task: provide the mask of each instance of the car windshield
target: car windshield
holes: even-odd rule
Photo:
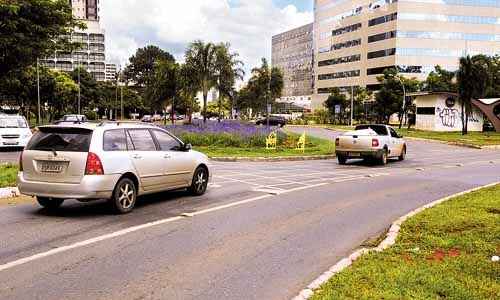
[[[27,150],[48,151],[79,152],[88,152],[89,150],[92,133],[91,130],[76,128],[41,128],[40,131],[35,134],[29,143],[26,148]]]
[[[28,127],[24,119],[20,118],[0,118],[0,128],[26,128]]]
[[[371,129],[377,133],[379,135],[385,136],[389,134],[388,133],[386,127],[382,125],[359,125],[355,127],[355,130],[362,130]]]

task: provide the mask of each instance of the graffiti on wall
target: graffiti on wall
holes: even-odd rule
[[[442,126],[451,128],[455,128],[456,126],[461,124],[462,116],[461,112],[458,110],[454,108],[450,108],[446,107],[444,108],[440,108],[438,107],[436,111],[437,115],[439,118]],[[471,123],[479,123],[480,121],[478,117],[474,113],[470,115],[468,121]]]
[[[452,108],[439,108],[438,106],[437,110],[437,114],[439,117],[441,121],[441,125],[445,127],[447,127],[454,128],[456,125],[458,120],[461,120],[461,116],[460,112],[456,109]]]

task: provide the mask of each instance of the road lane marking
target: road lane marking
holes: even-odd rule
[[[125,235],[134,232],[148,228],[184,219],[185,218],[181,216],[173,217],[151,222],[131,227],[107,234],[65,246],[58,247],[45,252],[40,253],[27,257],[23,258],[1,265],[0,266],[0,272],[1,272],[14,267],[43,258],[47,257],[74,249],[94,244],[103,241]]]

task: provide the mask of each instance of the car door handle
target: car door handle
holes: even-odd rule
[[[165,154],[164,157],[165,159],[169,159],[172,157],[168,154]]]
[[[134,159],[142,159],[142,156],[141,156],[137,154],[136,154],[132,156]]]

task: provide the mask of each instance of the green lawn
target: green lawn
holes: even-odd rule
[[[4,164],[5,165],[0,165],[0,188],[16,186],[16,179],[18,171],[18,167],[16,165]]]
[[[492,145],[500,145],[500,133],[492,132],[471,132],[467,135],[463,136],[460,132],[437,132],[425,131],[410,129],[412,130],[402,129],[397,129],[399,133],[406,137],[424,138],[442,141],[451,142],[463,143],[468,144],[479,146]]]
[[[472,299],[500,299],[500,262],[491,262],[491,256],[500,254],[500,185],[456,198],[421,213],[405,222],[395,245],[383,252],[368,254],[355,261],[353,265],[335,276],[316,293],[313,299]]]
[[[246,148],[226,147],[220,147],[200,146],[194,147],[196,150],[204,153],[210,157],[269,157],[292,156],[296,156],[327,155],[335,154],[335,147],[334,142],[309,136],[306,137],[307,143],[305,154],[300,150],[294,149],[294,145],[288,145],[285,147],[278,146],[277,150],[268,150],[264,147],[250,147]]]

